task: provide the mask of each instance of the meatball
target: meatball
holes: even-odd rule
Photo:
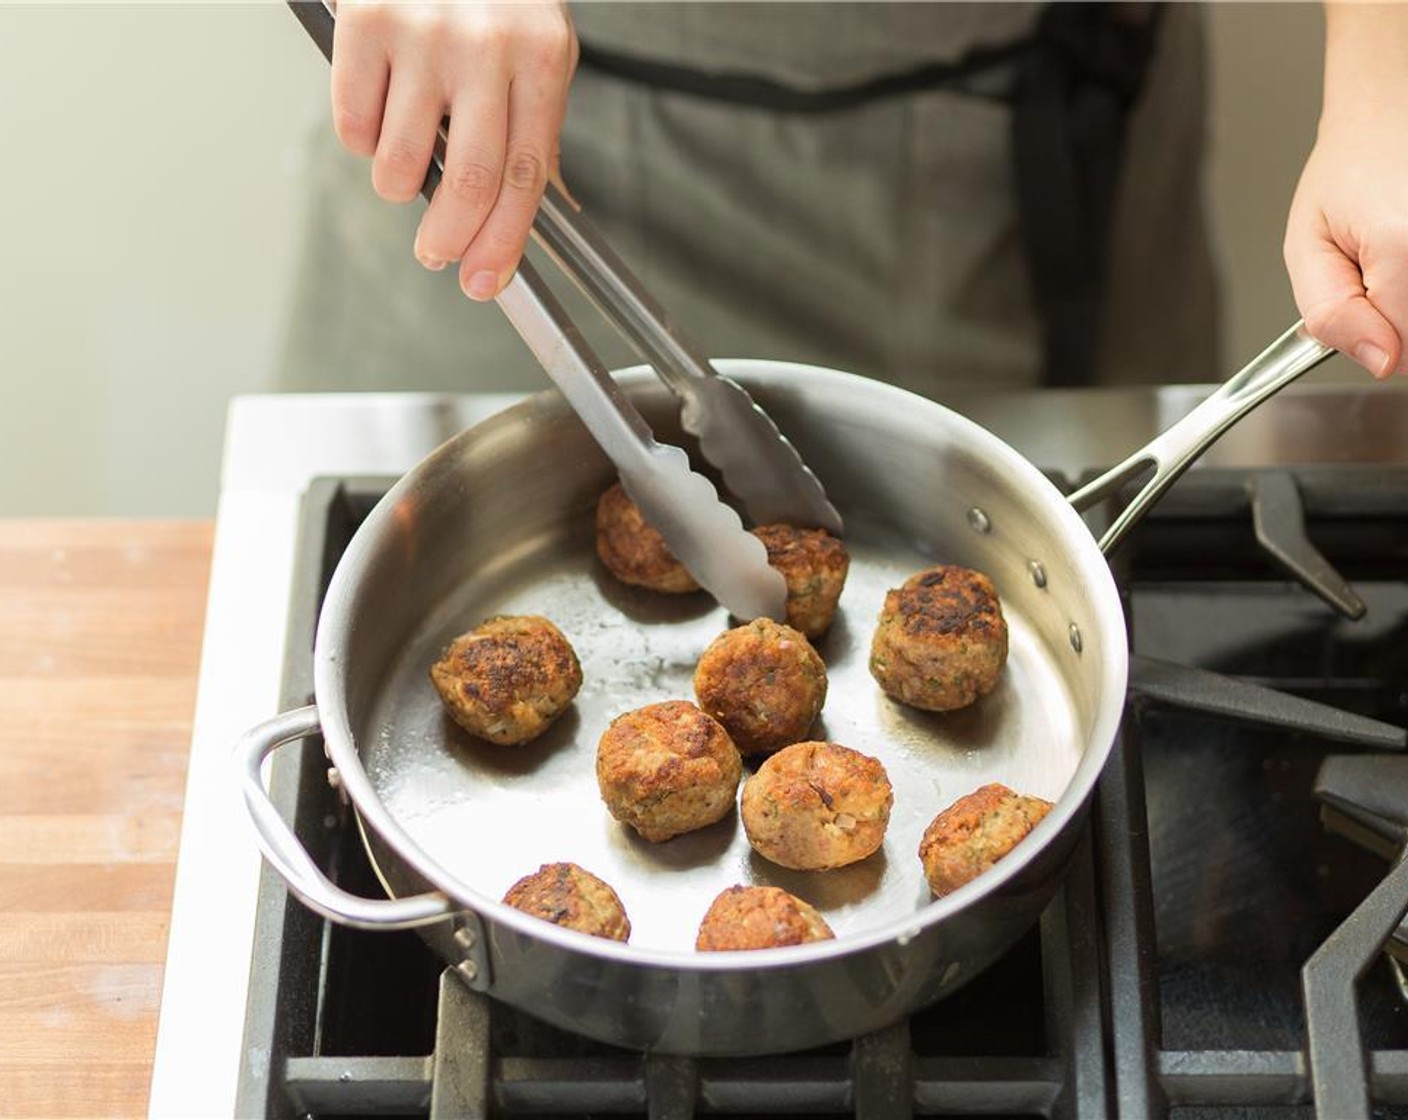
[[[1052,803],[1036,797],[1020,795],[1001,784],[993,783],[982,787],[956,801],[933,820],[922,837],[919,853],[933,896],[941,897],[959,888],[990,868],[1014,848],[1052,808]]]
[[[872,645],[869,670],[887,695],[912,707],[932,711],[952,711],[969,705],[995,688],[1008,653],[1007,627],[993,583],[984,574],[958,566],[942,565],[920,572],[887,594]]]
[[[626,493],[621,484],[617,483],[599,497],[596,515],[596,544],[598,556],[610,572],[623,582],[661,592],[687,593],[699,590],[699,585],[680,562],[674,557],[660,533],[646,523],[639,508]]]
[[[834,934],[818,911],[806,902],[779,888],[764,886],[733,886],[722,892],[712,903],[701,922],[696,941],[696,950],[704,951],[754,950],[802,944],[806,942],[833,939]]]
[[[609,885],[574,863],[561,862],[542,865],[538,871],[518,880],[504,896],[504,903],[540,919],[593,936],[624,942],[629,940],[631,926],[619,897]]]
[[[819,870],[844,866],[868,857],[881,846],[893,803],[893,792],[883,765],[876,759],[835,743],[805,742],[789,746],[767,759],[744,785],[741,813],[746,834],[754,850],[770,861],[795,870]]]
[[[751,531],[766,545],[769,564],[783,574],[787,583],[786,622],[810,638],[818,637],[828,629],[833,621],[850,562],[849,555],[842,541],[819,529],[800,529],[784,524],[757,527]]]
[[[766,753],[804,738],[823,707],[827,689],[826,666],[803,634],[792,628],[764,617],[722,633],[706,650],[695,669],[694,686],[699,705],[725,727],[743,754]]]
[[[740,756],[724,727],[688,701],[666,701],[623,714],[613,721],[599,741],[596,768],[601,795],[613,817],[631,826],[644,839],[656,843],[706,826],[723,818],[733,806],[742,770]]]
[[[582,670],[572,646],[551,621],[538,616],[497,616],[454,640],[442,658],[430,668],[430,677],[450,715],[465,731],[499,745],[525,744],[545,732],[572,701],[582,684]]]

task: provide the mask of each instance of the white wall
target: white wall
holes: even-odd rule
[[[326,67],[282,3],[67,6],[0,4],[0,457],[0,514],[208,515],[213,509],[224,404],[230,394],[268,384],[301,211],[300,139],[326,114]],[[1280,263],[1281,226],[1299,166],[1312,137],[1318,99],[1321,19],[1317,5],[1247,4],[1217,7],[1211,14],[1215,87],[1213,202],[1223,227],[1230,313],[1229,356],[1245,357],[1289,323],[1294,313]]]
[[[267,380],[301,207],[297,138],[324,106],[327,67],[282,3],[222,5],[0,5],[0,387],[0,514],[208,514],[213,508],[224,404],[230,393],[260,388]]]
[[[1321,95],[1323,16],[1319,3],[1238,3],[1209,5],[1210,54],[1213,107],[1210,177],[1211,198],[1221,233],[1227,319],[1227,359],[1238,364],[1252,356],[1295,320],[1296,312],[1280,254],[1285,219],[1301,168],[1313,145]],[[1368,376],[1344,362],[1358,376]]]

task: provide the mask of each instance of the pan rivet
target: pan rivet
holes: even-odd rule
[[[966,515],[970,526],[977,532],[987,534],[991,529],[991,523],[987,514],[980,507],[971,507]]]
[[[465,926],[456,930],[453,935],[453,939],[458,947],[464,950],[468,950],[474,947],[475,941],[475,935],[473,931]]]
[[[466,960],[461,962],[455,967],[464,980],[471,982],[477,978],[478,970],[476,964],[472,961]]]
[[[336,767],[330,767],[327,772],[327,779],[330,787],[338,793],[340,801],[345,805],[350,804],[350,796],[345,787],[340,774]]]
[[[1047,585],[1047,577],[1043,564],[1037,560],[1030,560],[1027,566],[1032,579],[1036,587],[1044,589]]]
[[[1071,623],[1069,627],[1069,638],[1071,646],[1076,653],[1081,653],[1083,648],[1083,640],[1080,629],[1075,623]]]

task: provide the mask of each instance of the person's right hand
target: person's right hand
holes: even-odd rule
[[[437,270],[459,260],[461,288],[474,300],[494,298],[516,269],[548,177],[557,178],[559,135],[565,114],[568,89],[577,61],[577,43],[564,2],[461,3],[381,3],[341,0],[337,5],[332,74],[333,115],[338,138],[353,153],[372,157],[372,182],[379,196],[391,202],[408,202],[421,190],[443,115],[451,117],[443,177],[415,235],[414,253],[423,266]]]
[[[1297,304],[1308,330],[1319,342],[1348,354],[1380,380],[1393,373],[1408,374],[1408,151],[1408,9],[1401,5],[1344,3],[1326,6],[1327,35],[1323,108],[1314,145],[1301,176],[1290,211],[1285,239],[1285,257]]]

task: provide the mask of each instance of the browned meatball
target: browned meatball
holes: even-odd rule
[[[596,515],[596,543],[598,556],[612,574],[626,583],[668,593],[686,593],[698,590],[699,585],[680,562],[674,557],[660,533],[646,523],[639,508],[626,493],[621,484],[617,483],[599,497]]]
[[[1007,628],[996,592],[987,575],[959,566],[941,565],[920,572],[887,595],[873,640],[869,666],[872,674],[887,695],[913,707],[931,711],[952,711],[966,706],[994,689],[1006,660],[1008,647]]]
[[[523,744],[542,734],[571,703],[582,683],[582,672],[575,652],[565,637],[549,620],[538,616],[497,616],[453,641],[443,657],[430,668],[430,677],[452,718],[467,731],[499,745]]]
[[[723,818],[733,806],[742,768],[739,754],[724,727],[687,701],[666,701],[626,713],[613,721],[599,742],[596,769],[601,794],[612,816],[634,828],[642,838],[656,843],[706,826]]]
[[[540,919],[590,935],[624,942],[628,940],[631,927],[620,898],[608,884],[574,863],[561,862],[542,865],[538,871],[517,881],[504,896],[504,903]]]
[[[767,759],[744,785],[741,812],[745,830],[754,850],[777,865],[799,870],[819,870],[844,866],[866,858],[881,846],[893,803],[892,789],[883,765],[876,759],[835,743],[805,742],[789,746]]]
[[[834,934],[816,909],[804,901],[779,888],[763,886],[734,886],[722,892],[713,902],[701,922],[696,941],[696,950],[703,951],[753,950],[802,944],[806,942],[832,939]]]
[[[818,637],[826,631],[833,621],[849,567],[849,556],[844,544],[824,530],[795,528],[784,524],[757,527],[751,531],[766,545],[769,564],[783,574],[787,583],[786,622],[810,638]]]
[[[1000,783],[992,783],[959,799],[937,816],[925,830],[918,852],[934,897],[941,897],[957,889],[981,874],[1010,852],[1050,811],[1052,803],[1036,797],[1020,795]]]
[[[723,633],[706,649],[697,666],[693,685],[701,707],[724,726],[743,754],[766,753],[805,737],[821,710],[826,697],[827,683],[825,664],[801,632],[767,618],[761,618]]]

